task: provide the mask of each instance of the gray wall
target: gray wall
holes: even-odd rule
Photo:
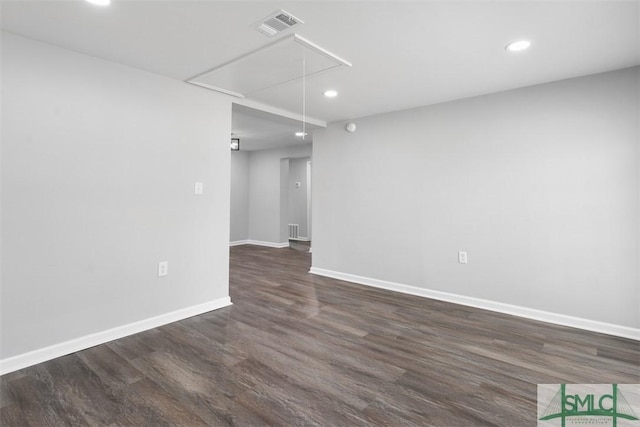
[[[253,240],[278,244],[288,242],[288,217],[284,211],[288,206],[288,159],[292,158],[309,157],[311,153],[311,144],[300,145],[281,149],[254,151],[250,152],[249,161],[249,239]]]
[[[629,327],[639,327],[639,153],[639,69],[634,68],[536,86],[427,107],[355,120],[359,128],[353,135],[344,131],[344,123],[336,123],[314,133],[313,213],[314,217],[313,267],[552,312]],[[457,263],[457,250],[468,250],[469,264]]]
[[[232,103],[228,97],[170,79],[3,33],[2,38],[2,224],[1,359],[180,309],[228,297],[229,177],[229,142]],[[157,262],[169,260],[169,276],[157,278]],[[204,181],[204,195],[194,196],[194,181]]]
[[[289,174],[288,191],[289,195],[288,218],[288,224],[299,224],[299,236],[307,238],[310,237],[308,232],[307,205],[307,163],[311,158],[290,159],[289,163]],[[296,182],[300,182],[300,187],[296,187]]]
[[[249,235],[248,229],[249,221],[249,152],[243,151],[231,151],[231,196],[230,241],[232,242],[248,240]]]
[[[280,181],[279,198],[280,202],[279,211],[279,238],[278,242],[288,242],[288,217],[289,195],[288,187],[289,179],[289,158],[280,158]]]

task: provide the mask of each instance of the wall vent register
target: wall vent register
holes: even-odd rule
[[[299,224],[289,224],[289,239],[299,239]]]

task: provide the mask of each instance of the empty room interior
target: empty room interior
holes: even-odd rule
[[[165,1],[99,0],[31,1],[1,0],[0,363],[0,425],[5,426],[533,426],[600,425],[640,427],[640,1]]]

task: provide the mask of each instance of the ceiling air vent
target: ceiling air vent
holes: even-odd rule
[[[254,28],[268,37],[272,37],[299,24],[303,24],[304,22],[283,10],[279,10],[262,19],[253,25]]]

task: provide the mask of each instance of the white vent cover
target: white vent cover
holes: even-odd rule
[[[279,10],[253,24],[253,28],[257,30],[268,37],[272,37],[299,24],[303,24],[304,22],[283,10]]]
[[[288,224],[289,228],[289,239],[299,239],[299,224]]]

